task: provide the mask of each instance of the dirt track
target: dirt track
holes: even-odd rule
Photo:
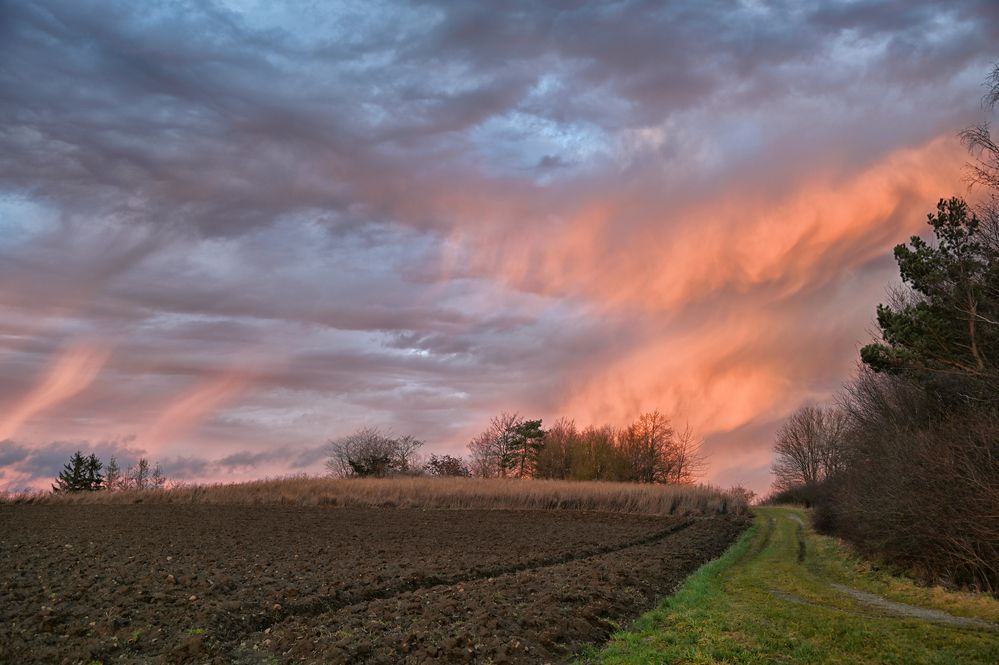
[[[644,610],[704,561],[719,554],[745,525],[742,520],[721,518],[676,519],[571,512],[313,508],[272,506],[28,506],[0,506],[0,663],[135,663],[158,662],[266,663],[283,662],[561,662],[582,644],[603,641],[615,624]]]

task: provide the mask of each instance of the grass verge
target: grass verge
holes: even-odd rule
[[[813,533],[804,511],[782,507],[757,508],[754,526],[721,557],[698,570],[678,591],[657,609],[644,615],[630,630],[617,633],[603,650],[586,654],[583,662],[622,665],[661,663],[835,663],[962,664],[999,662],[999,632],[891,615],[859,601],[832,586],[837,584],[879,595],[888,600],[999,624],[999,601],[987,595],[960,593],[925,587],[875,568],[850,553],[839,541]]]

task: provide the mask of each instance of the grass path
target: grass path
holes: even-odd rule
[[[999,664],[999,600],[983,595],[950,592],[939,588],[921,586],[877,570],[851,553],[837,541],[811,532],[805,511],[783,507],[757,508],[755,524],[723,557],[703,567],[657,609],[643,616],[629,631],[617,633],[605,649],[585,655],[583,661],[617,665],[660,663],[806,663]]]

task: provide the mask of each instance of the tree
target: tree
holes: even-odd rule
[[[159,462],[156,462],[152,471],[150,479],[150,489],[160,490],[165,489],[167,479],[163,471]]]
[[[703,474],[706,464],[705,457],[701,447],[703,443],[697,439],[689,425],[686,425],[683,430],[676,432],[675,440],[672,452],[673,458],[667,477],[667,482],[677,484],[692,484]]]
[[[533,477],[539,452],[544,446],[545,431],[541,428],[542,422],[541,418],[536,420],[523,420],[514,424],[504,433],[503,442],[504,447],[502,462],[502,467],[519,478],[526,478]]]
[[[802,487],[810,490],[837,471],[842,459],[843,437],[846,431],[847,417],[839,410],[806,406],[793,413],[777,430],[775,447],[776,457],[772,468],[775,478],[774,485],[778,492]]]
[[[140,458],[129,470],[127,476],[127,482],[130,489],[141,490],[149,489],[150,483],[150,466],[149,461],[145,458]]]
[[[120,490],[123,480],[122,473],[115,457],[111,455],[106,469],[105,482],[105,488],[110,491]]]
[[[991,195],[973,210],[960,198],[943,199],[928,217],[932,238],[913,237],[893,250],[904,285],[876,310],[881,338],[861,349],[862,367],[838,400],[847,424],[841,443],[823,460],[826,470],[817,492],[796,491],[802,499],[816,501],[815,525],[845,538],[859,548],[930,579],[970,585],[995,592],[999,587],[999,395],[999,185],[999,150],[985,122],[960,134],[975,160],[967,166],[969,183],[992,189]],[[999,69],[996,65],[989,78],[985,106],[991,111],[999,101]],[[805,477],[794,475],[796,458],[784,457],[791,480],[804,483]]]
[[[746,488],[740,485],[736,485],[729,488],[726,493],[732,497],[738,502],[744,503],[749,506],[757,496],[755,491]]]
[[[535,467],[535,477],[564,479],[569,478],[572,471],[573,456],[581,444],[580,434],[574,422],[566,418],[559,418],[545,433],[544,444],[537,457]]]
[[[521,419],[517,413],[504,412],[492,418],[487,429],[472,439],[468,445],[470,461],[470,469],[475,476],[489,478],[506,476],[507,469],[504,463],[507,446],[506,438],[508,433]]]
[[[81,451],[77,451],[64,466],[63,470],[59,473],[55,484],[52,485],[53,491],[59,492],[96,491],[104,489],[104,478],[101,473],[102,463],[94,454],[84,457]]]
[[[980,221],[963,200],[952,198],[939,201],[936,214],[927,215],[936,241],[932,244],[914,235],[908,245],[896,245],[894,255],[907,291],[898,295],[892,303],[877,306],[877,320],[883,340],[861,348],[861,360],[874,370],[905,374],[924,383],[951,386],[958,380],[966,385],[959,391],[965,399],[995,400],[999,387],[999,310],[999,249],[982,237]]]
[[[641,414],[637,420],[622,431],[619,436],[619,445],[628,463],[631,473],[629,480],[646,483],[668,483],[676,465],[675,444],[675,433],[669,419],[657,410]]]
[[[467,477],[471,475],[469,468],[465,463],[462,458],[445,454],[439,457],[432,454],[428,462],[425,464],[424,469],[429,475],[440,477]]]
[[[411,436],[392,437],[375,427],[365,427],[328,443],[328,458],[326,465],[329,474],[336,477],[383,477],[389,475],[412,472],[416,468],[415,461],[417,452],[425,443]]]
[[[999,191],[999,147],[991,137],[989,121],[985,120],[977,125],[967,128],[960,133],[961,139],[976,161],[968,165],[968,171],[969,181],[974,184],[981,184],[995,191]],[[985,81],[988,91],[981,102],[985,110],[993,110],[999,102],[999,65],[996,65]]]
[[[60,492],[72,492],[88,490],[90,488],[87,477],[88,467],[88,459],[83,456],[81,451],[77,451],[71,457],[57,477],[56,483],[52,485],[53,491]]]
[[[618,443],[620,436],[611,426],[589,426],[578,434],[578,440],[574,441],[570,459],[570,470],[569,477],[574,480],[597,480],[626,481],[634,479],[628,463]]]
[[[990,198],[979,206],[982,218],[970,211],[967,203],[959,198],[941,199],[936,214],[927,215],[934,237],[933,243],[914,236],[908,244],[895,247],[895,256],[906,290],[896,295],[893,302],[878,307],[877,316],[882,339],[861,349],[862,361],[876,371],[904,375],[934,389],[939,395],[956,395],[960,400],[995,402],[999,389],[999,360],[995,349],[999,347],[999,193],[999,145],[992,139],[987,119],[959,133],[974,160],[967,165],[969,183],[993,190]],[[999,64],[988,75],[983,107],[990,112],[999,102]]]
[[[481,477],[506,477],[510,475],[523,478],[533,477],[539,454],[544,444],[545,433],[541,426],[542,420],[525,420],[516,413],[504,412],[491,419],[489,427],[470,441],[468,445],[471,461],[471,470],[474,475]]]
[[[100,472],[103,467],[103,465],[93,452],[85,461],[85,475],[84,479],[85,489],[89,491],[96,491],[104,489],[104,478]]]
[[[403,435],[392,439],[393,443],[392,451],[390,457],[390,472],[398,474],[417,473],[421,470],[418,461],[418,452],[423,446],[425,442],[416,438],[411,435]]]

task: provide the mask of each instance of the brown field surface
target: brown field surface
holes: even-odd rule
[[[453,509],[327,505],[281,505],[272,493],[267,501],[251,501],[245,491],[239,500],[203,502],[133,496],[131,502],[0,503],[0,664],[40,663],[393,663],[451,662],[518,663],[564,662],[584,644],[603,641],[615,627],[649,607],[701,564],[721,553],[747,524],[747,517],[731,513],[708,515],[676,509],[670,516],[572,510]],[[383,505],[408,505],[403,499]]]

